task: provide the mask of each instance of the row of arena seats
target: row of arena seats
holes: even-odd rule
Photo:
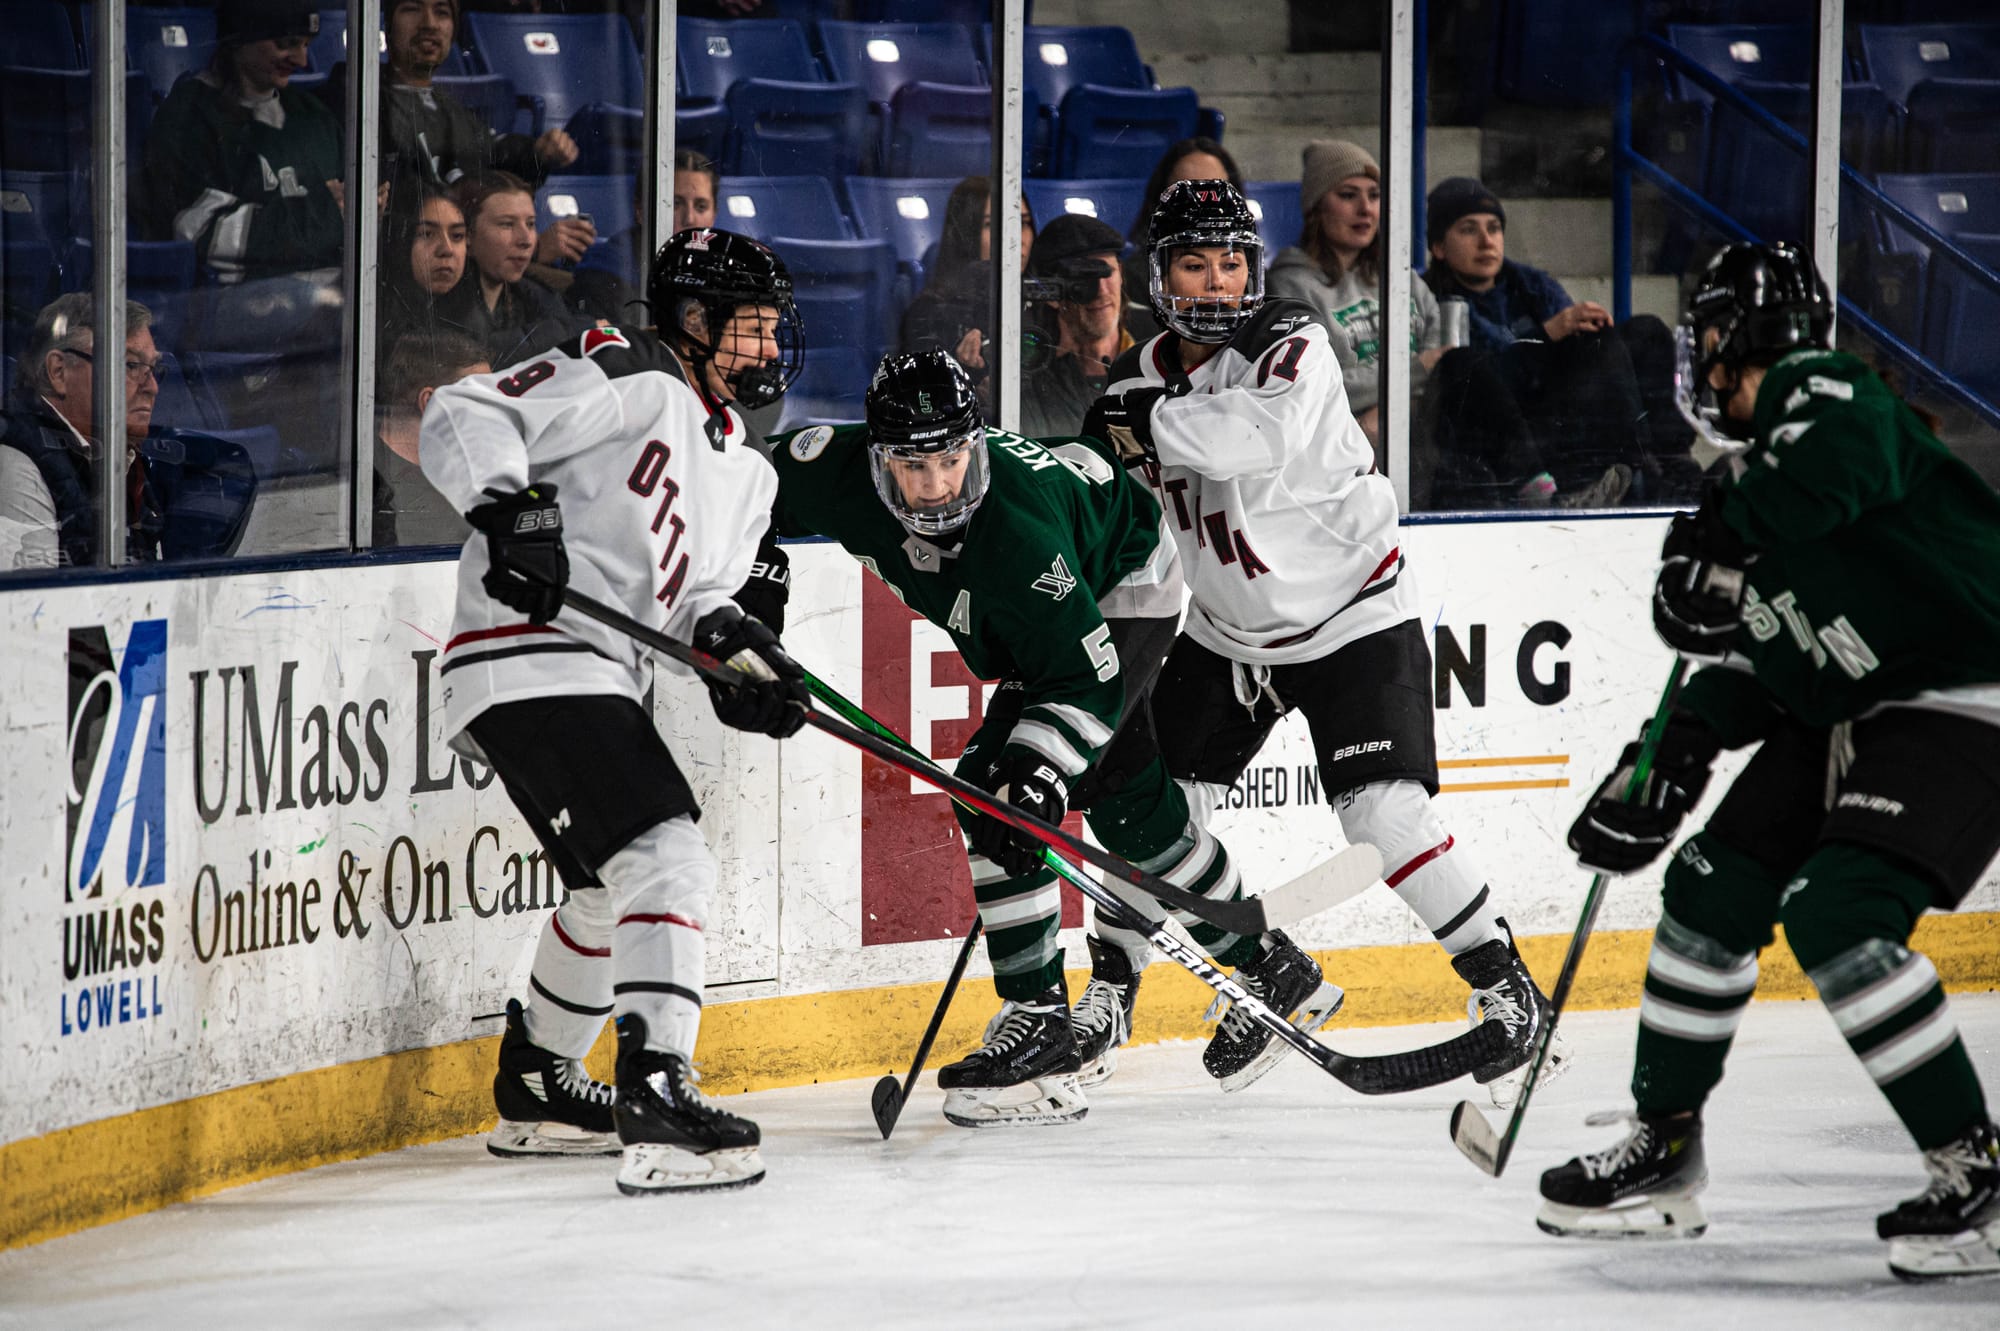
[[[2000,268],[2000,173],[1880,174],[1874,183],[1890,200],[1949,241],[1958,253],[1942,250],[1895,219],[1870,210],[1858,287],[1861,309],[1959,381],[1991,401],[2000,401]]]
[[[989,26],[947,21],[711,20],[683,18],[677,23],[677,136],[735,174],[938,175],[983,172],[990,153]],[[503,131],[566,127],[585,152],[579,169],[597,174],[630,172],[638,158],[645,82],[639,44],[622,17],[606,14],[474,14],[464,16],[465,48],[454,48],[439,72],[445,87]],[[1193,88],[1157,89],[1129,31],[1115,27],[1030,27],[1024,43],[1029,171],[1072,178],[1145,172],[1167,145],[1199,132],[1220,137],[1221,114],[1200,106]],[[179,77],[207,66],[216,45],[215,11],[197,7],[136,7],[128,12],[128,58],[156,104]],[[0,43],[0,66],[80,73],[88,69],[91,9],[72,11],[57,0],[16,0]],[[296,88],[322,85],[346,55],[345,9],[326,9]]]

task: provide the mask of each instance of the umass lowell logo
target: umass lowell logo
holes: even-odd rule
[[[64,883],[62,1033],[66,1036],[160,1015],[157,973],[134,976],[134,971],[156,967],[164,952],[164,901],[155,891],[166,882],[166,790],[167,624],[164,619],[140,621],[130,627],[122,653],[115,655],[102,627],[71,629],[68,644],[67,829]]]

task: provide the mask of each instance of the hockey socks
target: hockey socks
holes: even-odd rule
[[[1396,780],[1367,785],[1335,800],[1343,831],[1351,842],[1370,842],[1380,849],[1386,870],[1384,881],[1426,925],[1449,954],[1460,955],[1506,936],[1490,891],[1464,849],[1446,832],[1426,789],[1414,780]]]
[[[1724,1064],[1759,978],[1756,953],[1736,953],[1720,941],[1687,927],[1668,914],[1663,914],[1656,929],[1640,1004],[1638,1038],[1632,1090],[1642,1112],[1665,1113],[1699,1109],[1723,1074]]]

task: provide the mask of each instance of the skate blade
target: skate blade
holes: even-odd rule
[[[974,1129],[1003,1126],[1051,1125],[1078,1121],[1088,1112],[1088,1103],[1078,1083],[1078,1074],[1063,1075],[1033,1079],[1036,1098],[1013,1104],[999,1103],[998,1097],[1016,1091],[1018,1087],[976,1088],[954,1088],[947,1091],[943,1111],[945,1118],[954,1125]]]
[[[1325,981],[1295,1012],[1290,1020],[1294,1027],[1309,1034],[1323,1027],[1340,1009],[1344,1002],[1344,990]],[[1223,1093],[1236,1093],[1248,1088],[1267,1073],[1284,1057],[1293,1051],[1289,1045],[1273,1037],[1253,1060],[1237,1071],[1218,1079]]]
[[[1108,1081],[1115,1071],[1117,1062],[1117,1047],[1113,1046],[1106,1049],[1103,1054],[1086,1062],[1077,1076],[1076,1084],[1080,1088],[1091,1088]]]
[[[765,1169],[757,1146],[723,1149],[700,1154],[662,1143],[636,1143],[623,1146],[623,1161],[616,1179],[618,1191],[627,1196],[645,1196],[663,1193],[731,1190],[749,1187],[765,1178]]]
[[[1694,1188],[1637,1197],[1607,1208],[1573,1207],[1545,1200],[1535,1222],[1544,1233],[1568,1238],[1657,1240],[1697,1238],[1705,1232],[1709,1220],[1694,1194],[1703,1184],[1696,1184]]]
[[[494,1156],[511,1159],[618,1156],[622,1153],[622,1145],[615,1133],[592,1133],[567,1124],[520,1122],[502,1119],[488,1137],[487,1148]]]
[[[1528,1064],[1524,1062],[1521,1066],[1487,1083],[1491,1102],[1497,1109],[1512,1110],[1519,1100],[1522,1087],[1526,1079]],[[1560,1077],[1569,1069],[1573,1056],[1570,1048],[1559,1032],[1551,1036],[1550,1045],[1535,1086],[1537,1091],[1542,1090]]]
[[[1901,1236],[1890,1241],[1889,1269],[1898,1279],[1912,1283],[2000,1276],[2000,1224],[1983,1231],[1974,1230],[1946,1236]]]

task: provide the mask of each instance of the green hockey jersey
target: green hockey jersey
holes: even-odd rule
[[[1020,681],[1026,704],[1008,745],[1031,749],[1073,779],[1093,762],[1116,728],[1124,699],[1124,680],[1099,601],[1124,579],[1172,576],[1173,548],[1161,541],[1159,507],[1145,488],[1087,441],[1058,440],[1045,443],[989,429],[990,488],[954,546],[925,541],[901,525],[877,495],[869,462],[866,426],[819,426],[774,438],[772,456],[780,480],[772,527],[780,536],[821,535],[840,543],[912,609],[947,632],[975,676]]]
[[[1720,492],[1721,515],[1759,555],[1749,570],[1743,626],[1735,641],[1767,698],[1809,725],[1828,725],[1852,719],[1882,704],[1933,692],[2000,683],[2000,496],[1938,440],[1862,361],[1835,351],[1791,355],[1772,368],[1760,387],[1753,420],[1753,442]],[[1705,670],[1691,680],[1683,701],[1734,743],[1747,742],[1749,722],[1769,705],[1745,696],[1743,671]]]

